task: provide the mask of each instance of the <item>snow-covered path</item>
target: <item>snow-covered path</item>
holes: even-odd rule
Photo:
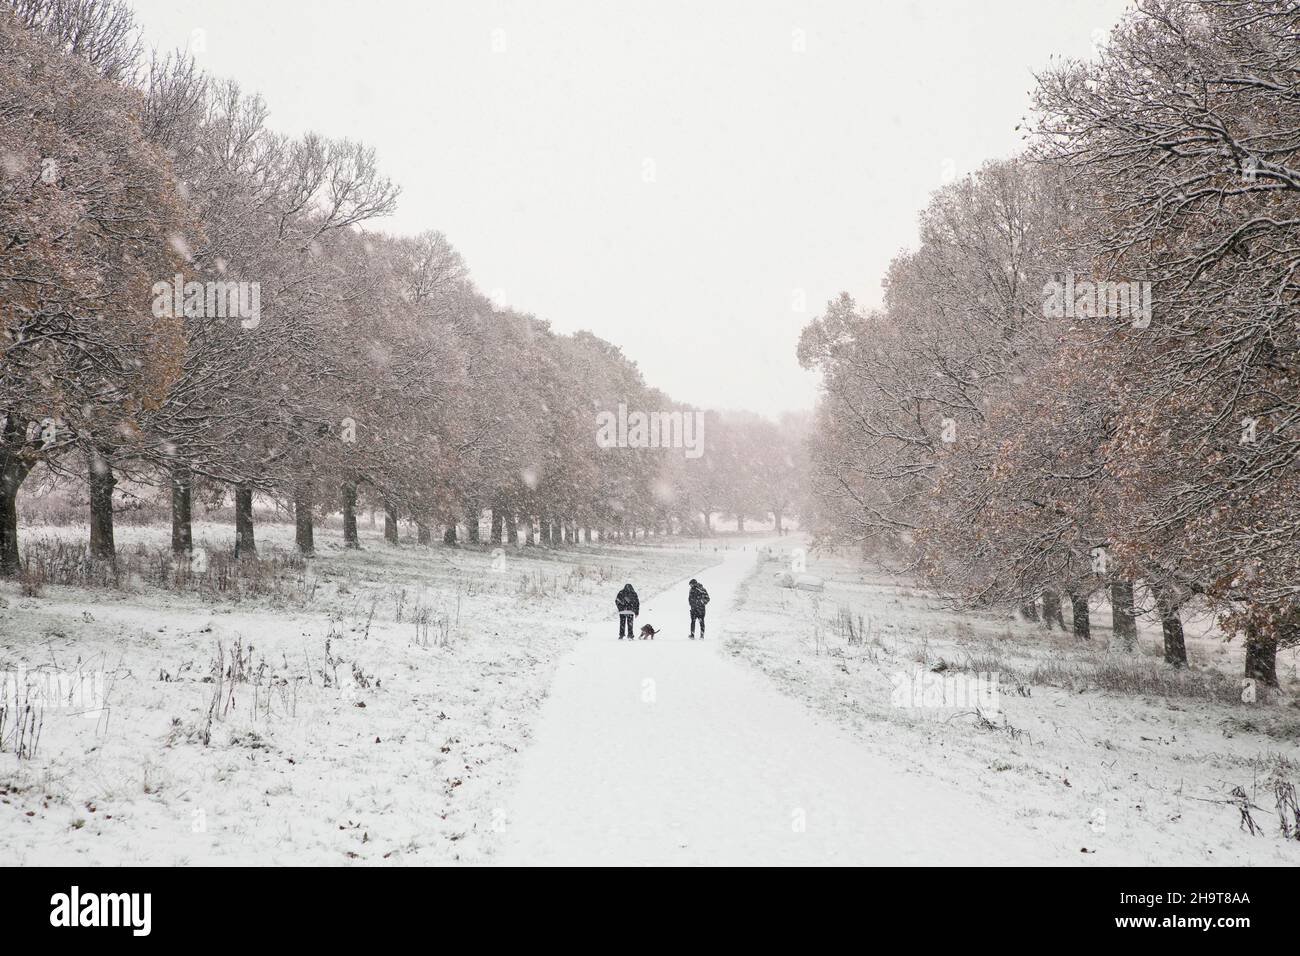
[[[507,810],[501,862],[513,864],[1001,864],[1074,862],[1068,852],[975,796],[903,768],[874,753],[719,650],[719,639],[738,586],[753,567],[758,552],[752,547],[697,575],[710,591],[708,642],[688,641],[686,581],[643,601],[639,624],[650,622],[663,631],[656,641],[619,642],[614,613],[594,626],[560,665],[531,746],[525,753],[512,807]]]

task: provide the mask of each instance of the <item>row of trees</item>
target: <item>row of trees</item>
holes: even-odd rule
[[[1093,62],[1061,62],[1039,77],[1028,151],[939,191],[921,215],[919,247],[896,258],[886,278],[883,308],[865,313],[843,295],[803,331],[799,359],[823,372],[825,390],[811,447],[822,532],[903,557],[936,584],[978,604],[1016,604],[1065,628],[1064,601],[1077,636],[1089,637],[1089,597],[1108,590],[1119,646],[1136,647],[1135,614],[1149,606],[1164,622],[1165,656],[1175,666],[1186,662],[1181,613],[1193,599],[1218,611],[1228,631],[1246,637],[1246,675],[1276,684],[1276,649],[1300,641],[1300,376],[1297,295],[1300,291],[1300,14],[1292,3],[1141,0]]]
[[[383,507],[388,537],[397,541],[399,516],[414,522],[418,540],[477,538],[487,512],[494,541],[552,543],[602,531],[616,536],[706,524],[714,510],[758,517],[794,507],[801,448],[788,429],[762,420],[708,413],[700,448],[599,447],[596,416],[621,404],[636,410],[693,412],[653,389],[618,348],[590,334],[560,335],[534,317],[496,308],[472,285],[461,257],[440,232],[398,238],[372,230],[373,222],[392,211],[399,193],[365,145],[311,134],[293,139],[271,130],[261,98],[203,73],[184,55],[144,57],[129,9],[116,0],[58,3],[11,0],[0,10],[0,462],[0,575],[20,571],[17,492],[33,470],[84,483],[89,491],[91,551],[112,560],[114,491],[122,485],[162,485],[170,491],[173,550],[189,552],[194,504],[234,498],[236,552],[255,552],[254,495],[292,503],[299,549],[311,554],[320,516],[341,511],[346,544],[358,547],[357,508]]]

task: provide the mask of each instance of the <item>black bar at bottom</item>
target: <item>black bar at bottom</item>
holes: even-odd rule
[[[991,938],[1070,941],[1156,938],[1184,942],[1194,935],[1218,945],[1281,939],[1294,933],[1294,886],[1286,869],[898,869],[818,874],[727,870],[661,873],[622,872],[616,880],[575,869],[540,881],[535,871],[477,869],[141,868],[135,869],[13,868],[0,870],[0,891],[7,937],[16,941],[34,934],[53,940],[74,932],[85,942],[93,935],[129,945],[209,939],[230,946],[236,938],[263,945],[276,942],[377,943],[398,933],[426,933],[440,925],[456,933],[476,927],[482,943],[498,931],[535,932],[546,941],[567,923],[582,936],[611,920],[633,934],[675,936],[700,920],[702,933],[724,915],[729,941],[787,933],[810,936],[855,922],[858,931],[923,928],[925,943],[973,941],[972,932],[988,931]]]

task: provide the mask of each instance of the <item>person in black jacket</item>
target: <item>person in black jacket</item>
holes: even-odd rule
[[[698,618],[700,629],[700,639],[703,640],[705,635],[705,611],[709,598],[707,590],[696,579],[691,579],[689,583],[690,587],[688,597],[691,625],[690,639],[694,640],[695,623]]]
[[[634,617],[639,613],[639,598],[632,585],[628,582],[618,593],[615,601],[620,620],[619,640],[623,639],[625,631],[629,640],[634,639],[633,622]]]

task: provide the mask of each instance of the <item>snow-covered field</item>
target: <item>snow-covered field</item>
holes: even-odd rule
[[[1081,648],[1070,635],[1003,615],[953,614],[936,595],[899,584],[845,556],[807,554],[807,569],[827,580],[822,593],[777,587],[773,572],[788,568],[798,540],[785,539],[747,582],[741,610],[725,623],[727,651],[770,676],[787,692],[855,735],[867,751],[912,774],[921,790],[956,786],[980,798],[977,812],[960,819],[961,828],[974,832],[1011,824],[1056,862],[1098,864],[1300,864],[1300,843],[1280,836],[1276,784],[1300,786],[1300,716],[1295,648],[1278,654],[1282,691],[1252,705],[1240,701],[1241,646],[1224,642],[1208,620],[1188,622],[1189,673],[1179,678],[1161,663],[1159,626],[1144,620],[1138,660],[1108,654],[1109,608],[1094,609],[1092,645]],[[998,674],[997,714],[985,724],[976,719],[972,685],[979,673]],[[969,864],[1009,863],[1012,847],[984,849],[965,857]],[[1261,834],[1245,833],[1232,791],[1241,787]],[[921,698],[911,694],[918,672],[924,674]],[[934,818],[913,823],[938,828],[952,822]],[[919,846],[914,863],[937,862]],[[950,680],[947,700],[939,682]]]
[[[234,600],[159,589],[137,579],[123,590],[44,587],[40,596],[24,596],[16,583],[0,583],[0,671],[39,682],[58,672],[105,673],[106,707],[85,714],[80,707],[46,706],[33,757],[18,761],[11,740],[0,754],[0,858],[14,864],[257,864],[432,863],[491,860],[516,763],[559,655],[592,620],[612,620],[612,595],[629,575],[648,594],[717,562],[716,544],[691,541],[527,551],[388,545],[364,527],[361,553],[340,550],[337,533],[319,533],[320,556],[303,569],[285,568],[273,593]],[[127,553],[162,547],[167,529],[119,527],[118,546]],[[260,555],[289,554],[293,528],[261,522],[258,527]],[[229,544],[230,526],[196,524],[196,543]],[[84,542],[85,528],[37,529],[36,533]]]
[[[334,530],[319,533],[320,555],[305,566],[291,558],[292,527],[260,522],[258,543],[269,570],[254,595],[155,587],[147,570],[165,542],[165,527],[119,528],[124,588],[0,585],[0,670],[39,681],[57,673],[103,673],[106,699],[90,709],[46,704],[31,755],[17,759],[11,706],[0,756],[0,858],[28,864],[822,863],[1296,864],[1300,843],[1279,837],[1274,785],[1299,782],[1296,652],[1279,657],[1284,692],[1252,705],[1238,701],[1239,646],[1222,642],[1205,621],[1188,626],[1192,673],[1171,677],[1158,660],[1158,631],[1146,625],[1137,661],[1105,653],[1107,611],[1094,611],[1094,645],[999,615],[953,614],[937,597],[882,578],[851,558],[811,554],[807,569],[827,579],[824,593],[779,588],[773,578],[802,538],[648,539],[634,545],[523,549],[389,546],[367,528],[361,553],[340,550]],[[960,701],[899,698],[918,671],[960,688],[981,673],[998,675],[996,703]],[[662,629],[655,642],[617,643],[612,595],[628,579],[640,590],[644,621]],[[713,593],[705,644],[686,640],[685,580],[697,574]],[[1263,833],[1245,834],[1231,792],[1240,786]],[[228,525],[198,524],[198,544],[228,545]],[[56,540],[82,540],[84,528],[38,529]]]
[[[539,723],[536,744],[524,754],[519,790],[506,829],[505,862],[532,864],[668,864],[769,865],[960,863],[976,858],[1017,863],[1051,862],[1050,849],[1024,836],[1009,817],[990,817],[977,827],[968,826],[980,803],[961,781],[922,780],[908,774],[906,765],[871,751],[829,721],[817,717],[762,676],[730,659],[717,643],[717,629],[733,627],[732,609],[761,557],[753,548],[728,553],[723,565],[701,576],[712,595],[713,636],[701,645],[673,626],[652,644],[620,645],[594,630],[562,664]],[[642,607],[646,616],[680,615],[686,606],[687,587],[679,585]],[[767,625],[780,628],[782,621],[768,616]]]

